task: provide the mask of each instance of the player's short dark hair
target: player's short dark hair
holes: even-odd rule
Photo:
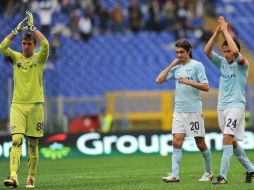
[[[35,45],[36,43],[36,39],[33,33],[29,32],[28,32],[24,34],[22,38],[22,39],[30,41],[31,40],[33,40]]]
[[[175,47],[182,48],[186,50],[186,51],[190,53],[189,56],[190,54],[190,58],[194,57],[192,55],[192,46],[190,42],[188,40],[184,39],[182,39],[178,40],[175,44]]]
[[[233,40],[237,47],[240,53],[240,49],[241,49],[239,41],[237,39],[233,38]],[[225,40],[222,45],[222,48],[224,46],[228,46],[228,44],[227,40]]]

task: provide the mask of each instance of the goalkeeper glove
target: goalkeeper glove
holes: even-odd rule
[[[33,32],[37,29],[34,25],[34,19],[32,13],[30,11],[26,11],[27,19],[28,29],[32,32]]]
[[[12,34],[17,35],[20,31],[25,30],[27,30],[27,26],[26,28],[25,24],[27,20],[27,18],[26,18],[20,22],[14,29],[13,31],[12,29]]]

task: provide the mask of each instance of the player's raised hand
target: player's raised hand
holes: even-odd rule
[[[220,16],[218,20],[218,21],[221,31],[223,31],[227,30],[227,26],[228,24],[225,20],[223,16]]]
[[[19,23],[12,31],[12,34],[16,35],[20,32],[24,30],[27,30],[27,27],[25,26],[27,19],[27,17]]]
[[[31,12],[27,10],[26,12],[27,18],[27,22],[28,26],[30,26],[34,25],[34,21],[33,16]]]
[[[31,32],[33,32],[37,29],[34,25],[34,20],[33,15],[30,11],[26,11],[27,18],[27,22],[28,28]]]
[[[219,22],[217,23],[219,24],[217,24],[215,32],[218,34],[221,32],[221,28]]]

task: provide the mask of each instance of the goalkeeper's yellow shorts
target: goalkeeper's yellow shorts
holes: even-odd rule
[[[10,111],[10,129],[12,134],[23,134],[30,137],[42,137],[44,133],[44,108],[43,103],[19,104],[21,103],[12,103]]]

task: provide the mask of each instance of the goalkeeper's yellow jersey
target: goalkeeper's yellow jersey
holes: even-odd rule
[[[44,65],[47,60],[49,52],[49,45],[46,39],[40,42],[41,45],[38,53],[34,53],[30,58],[26,58],[20,53],[9,48],[11,41],[7,38],[5,38],[0,45],[0,52],[7,56],[11,58],[13,63],[13,71],[14,89],[12,103],[31,103],[44,102],[43,83],[42,79],[43,75]]]

